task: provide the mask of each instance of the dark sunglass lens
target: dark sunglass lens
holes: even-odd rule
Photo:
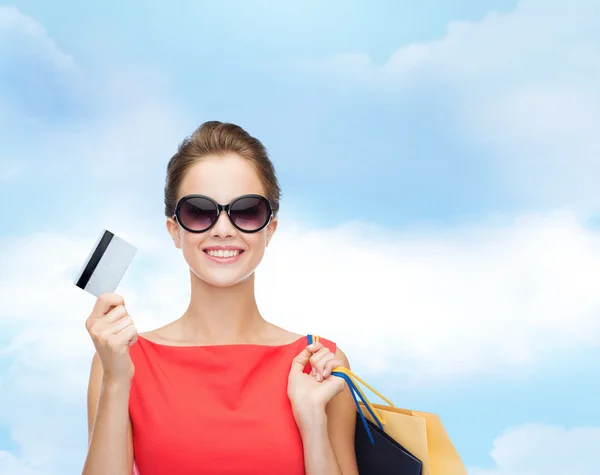
[[[198,197],[185,199],[180,208],[180,218],[183,225],[192,230],[203,230],[208,228],[215,220],[217,216],[217,210],[214,204],[209,199]]]
[[[265,199],[254,197],[246,197],[238,200],[233,203],[230,210],[230,215],[233,222],[241,229],[249,231],[254,231],[259,229],[266,224],[269,218],[269,212],[268,205]]]

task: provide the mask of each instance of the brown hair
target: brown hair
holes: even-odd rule
[[[216,121],[210,121],[204,123],[180,144],[177,151],[168,162],[164,194],[165,214],[168,218],[173,216],[177,204],[179,188],[188,169],[208,155],[223,155],[232,153],[248,160],[254,165],[265,191],[266,197],[271,203],[274,215],[278,213],[281,194],[280,188],[273,165],[263,144],[239,126],[231,123],[224,123]]]

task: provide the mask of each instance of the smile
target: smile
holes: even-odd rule
[[[212,249],[208,249],[203,252],[212,260],[216,262],[223,263],[231,263],[237,261],[244,251],[239,249],[231,250],[221,250],[223,249],[216,250]]]

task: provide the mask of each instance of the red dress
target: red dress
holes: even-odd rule
[[[306,336],[291,344],[276,346],[252,345],[171,346],[155,343],[141,336],[129,351],[136,370],[130,391],[129,410],[133,427],[134,456],[140,475],[305,475],[302,440],[293,416],[287,392],[288,376],[293,358],[308,345]],[[321,343],[335,353],[336,344],[321,337]]]

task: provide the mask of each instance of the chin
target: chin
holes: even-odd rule
[[[244,282],[252,277],[256,268],[260,263],[262,256],[254,253],[252,255],[242,256],[247,260],[244,262],[238,262],[228,265],[215,264],[211,262],[206,262],[204,257],[198,261],[194,259],[187,259],[189,268],[195,276],[202,281],[211,286],[222,288],[232,287]]]
[[[207,284],[215,287],[224,288],[232,287],[241,283],[245,281],[253,275],[253,271],[249,274],[230,273],[208,272],[201,272],[195,274]]]

